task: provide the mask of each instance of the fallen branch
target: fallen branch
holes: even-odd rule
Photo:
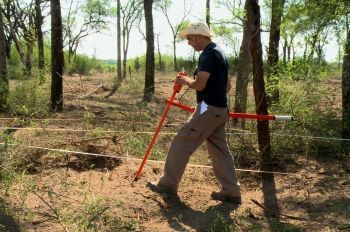
[[[71,145],[80,145],[80,144],[96,140],[104,140],[102,139],[111,140],[116,146],[122,139],[126,138],[124,137],[117,138],[117,136],[101,136],[103,137],[98,137],[85,139],[78,141],[71,141],[68,143],[61,143],[56,145],[56,146]]]
[[[101,91],[106,91],[110,90],[110,89],[102,84],[101,84],[98,86],[93,90],[85,95],[84,95],[80,97],[79,98],[79,99],[83,99],[86,98],[95,93],[101,89],[103,90]]]
[[[348,225],[341,225],[337,227],[339,230],[349,230],[350,228],[350,224],[346,224]]]
[[[310,220],[308,218],[298,217],[293,216],[280,213],[275,211],[275,210],[268,208],[264,206],[260,203],[257,201],[253,199],[251,199],[252,202],[261,208],[269,212],[275,216],[280,217],[282,217],[295,220],[301,220],[306,221]]]
[[[106,99],[107,99],[111,96],[115,94],[121,85],[123,80],[118,80],[114,85],[112,89],[109,94],[104,97]]]

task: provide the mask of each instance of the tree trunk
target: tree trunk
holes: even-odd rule
[[[68,64],[71,64],[73,55],[73,49],[71,45],[69,45],[68,50],[68,59],[67,57]]]
[[[341,66],[342,52],[342,48],[343,46],[341,41],[339,40],[341,39],[337,39],[338,50],[337,55],[337,67],[339,70]]]
[[[209,28],[210,28],[210,0],[206,0],[206,22]]]
[[[146,59],[145,85],[144,91],[144,95],[143,100],[145,101],[149,101],[151,100],[155,90],[154,81],[154,69],[155,65],[154,54],[154,40],[153,23],[152,8],[153,0],[144,0],[144,9],[146,25],[146,40],[147,44]]]
[[[27,76],[30,77],[31,75],[32,66],[33,60],[33,43],[28,41],[26,43],[27,48],[26,55],[26,61],[25,59],[26,64],[25,67],[26,65],[25,71]]]
[[[121,49],[121,27],[120,18],[121,20],[120,11],[121,5],[120,0],[117,0],[117,76],[115,82],[111,91],[108,95],[105,96],[105,98],[108,98],[116,93],[120,86],[122,82],[122,70]]]
[[[121,18],[120,13],[120,9],[121,5],[120,0],[117,0],[117,82],[121,82],[122,80],[121,62],[121,24],[120,20]]]
[[[173,40],[173,53],[174,67],[174,71],[178,71],[177,61],[176,52],[176,37],[174,37]]]
[[[248,2],[247,12],[248,20],[249,32],[250,36],[249,43],[250,56],[252,61],[253,71],[253,86],[255,98],[256,110],[256,114],[267,115],[268,113],[267,100],[266,96],[264,78],[263,63],[262,52],[260,24],[260,9],[257,0],[247,0]],[[266,120],[258,120],[257,122],[259,150],[262,156],[263,165],[266,169],[271,160],[271,149],[269,129],[269,122]]]
[[[319,33],[318,31],[314,33],[311,37],[312,41],[311,39],[310,48],[310,53],[308,57],[308,61],[312,61],[314,58],[314,54],[316,46],[317,41],[319,38]]]
[[[40,7],[41,0],[35,0],[35,10],[36,14],[35,19],[35,25],[37,33],[38,51],[38,57],[39,63],[38,61],[38,66],[40,70],[43,70],[45,66],[44,51],[44,45],[42,27],[43,21],[43,17],[41,11],[41,5]]]
[[[286,64],[287,50],[288,42],[288,38],[286,35],[284,39],[283,50],[283,63]]]
[[[25,73],[28,78],[31,77],[32,71],[33,59],[34,47],[36,39],[36,36],[34,32],[35,31],[30,28],[35,28],[35,17],[36,16],[33,15],[29,16],[28,28],[25,28],[23,29],[25,33],[24,39],[26,48],[26,58],[25,63],[26,61],[25,68],[26,66]]]
[[[123,79],[126,79],[127,66],[127,62],[128,50],[130,38],[130,31],[128,28],[126,31],[126,38],[124,47],[123,60]]]
[[[326,43],[320,40],[318,40],[317,43],[316,47],[317,57],[317,63],[320,64],[325,61],[324,56],[324,44]]]
[[[6,47],[5,40],[4,27],[2,13],[1,4],[0,7],[0,112],[5,111],[7,107],[9,90],[9,82],[7,76],[7,68]]]
[[[343,63],[342,82],[342,138],[346,139],[350,139],[350,29],[347,33],[347,37],[345,46]],[[344,141],[345,148],[346,146],[348,151],[349,149],[349,143],[348,141],[346,145]]]
[[[7,58],[9,61],[11,57],[11,50],[13,39],[11,32],[8,32],[7,35],[5,33],[6,54]],[[11,10],[10,1],[5,1],[7,2],[1,1],[4,2],[3,5],[2,14],[3,12],[3,20],[6,19],[8,19],[8,17],[11,13],[10,12]],[[7,23],[9,24],[11,22],[8,21]],[[11,25],[8,25],[8,26],[9,27]],[[5,28],[4,29],[5,31]]]
[[[161,54],[160,47],[159,38],[159,34],[157,34],[157,43],[158,57],[159,71],[164,71],[164,67]]]
[[[291,52],[293,47],[292,47],[293,45],[294,35],[292,36],[291,37],[287,47],[287,59],[289,63],[291,60],[293,60],[291,57]],[[294,55],[294,51],[293,49],[293,53]]]
[[[52,65],[51,72],[51,111],[63,111],[63,72],[64,62],[63,45],[62,22],[61,11],[60,0],[51,0],[51,67]]]
[[[20,59],[23,65],[26,66],[25,55],[20,43],[20,42],[17,37],[16,34],[15,30],[12,24],[10,17],[8,17],[7,20],[8,21],[9,33],[10,33],[14,43],[15,43],[16,50],[17,50],[20,57]]]
[[[11,57],[11,53],[12,39],[11,35],[9,36],[8,36],[5,42],[6,48],[6,55],[9,60]]]
[[[278,75],[278,68],[279,52],[280,30],[281,21],[285,0],[272,0],[272,9],[270,29],[269,44],[268,55],[268,76],[267,74],[268,83],[271,87],[271,96],[270,101],[274,102],[279,100],[279,93],[278,82],[279,84]]]
[[[306,41],[305,44],[303,55],[303,60],[306,61],[308,49],[308,44]]]
[[[122,79],[126,79],[127,59],[127,52],[128,48],[127,47],[126,29],[123,25],[122,35],[123,41],[123,58],[122,65],[123,69],[122,74]]]
[[[250,63],[249,54],[248,42],[249,36],[249,32],[248,23],[245,16],[245,18],[243,22],[243,36],[239,54],[238,61],[237,70],[236,89],[235,94],[236,92],[235,99],[234,108],[234,112],[242,112],[242,113],[246,112],[247,95],[247,91],[249,72]],[[238,122],[238,119],[234,119],[233,121],[236,126]],[[242,118],[242,128],[244,128],[245,121]],[[247,10],[247,2],[246,0],[245,6],[245,10]]]
[[[30,77],[32,73],[33,61],[34,45],[34,41],[32,40],[28,41],[26,41],[27,50],[26,57],[26,74],[29,78]]]

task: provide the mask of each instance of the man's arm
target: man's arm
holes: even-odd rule
[[[175,82],[184,85],[188,85],[189,87],[198,91],[200,91],[204,90],[205,87],[210,75],[210,73],[203,71],[199,71],[197,75],[196,74],[196,79],[192,79],[186,76],[177,76]]]

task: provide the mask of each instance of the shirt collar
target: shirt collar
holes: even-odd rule
[[[210,42],[204,49],[203,52],[205,50],[214,48],[216,45],[214,42]]]

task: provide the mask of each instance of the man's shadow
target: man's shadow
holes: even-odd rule
[[[3,212],[3,209],[0,209],[0,231],[18,232],[23,231],[17,220],[11,215],[5,212]],[[3,204],[7,204],[2,200],[4,199],[0,199],[0,203]]]
[[[204,212],[192,209],[189,205],[182,201],[178,196],[170,195],[163,194],[162,197],[164,201],[164,205],[162,202],[158,201],[157,202],[161,209],[162,214],[167,218],[168,223],[170,227],[176,231],[186,231],[190,228],[196,231],[206,231],[210,228],[218,228],[228,226],[233,224],[234,220],[230,217],[230,213],[234,210],[238,208],[239,206],[228,202],[220,203],[217,205],[208,207]]]
[[[276,224],[279,224],[280,222],[279,218],[280,210],[278,203],[276,186],[275,181],[274,175],[270,173],[262,173],[262,186],[264,201],[264,214],[268,221],[270,228],[271,231],[278,231],[278,227],[276,230]]]

